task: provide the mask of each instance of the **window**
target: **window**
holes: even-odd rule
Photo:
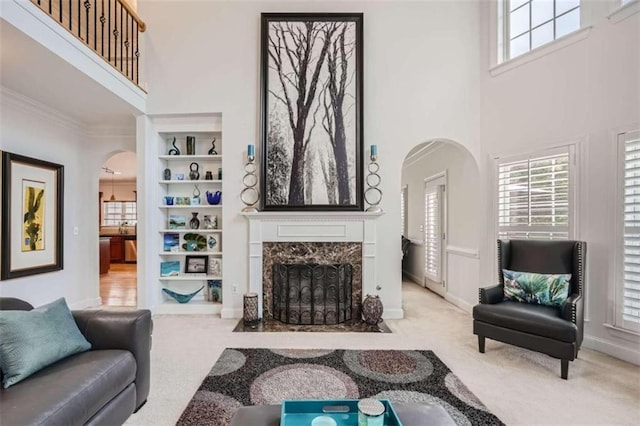
[[[137,207],[135,201],[105,201],[103,204],[103,226],[116,226],[125,225],[134,226],[137,221]]]
[[[444,230],[442,225],[443,219],[443,193],[445,178],[441,177],[426,181],[425,188],[425,211],[424,234],[425,266],[425,277],[437,283],[442,282],[441,273],[442,243]]]
[[[401,231],[403,236],[407,237],[408,227],[407,209],[408,197],[408,186],[402,186],[401,195]]]
[[[505,57],[509,59],[514,58],[577,30],[581,28],[580,7],[580,0],[504,0],[505,7],[504,16],[506,16],[505,35],[505,45],[506,53]]]
[[[628,329],[640,331],[640,130],[619,135],[621,157],[623,201],[622,239],[621,243],[622,247],[622,272],[619,276],[616,305],[616,325]]]
[[[502,239],[568,239],[572,234],[570,230],[572,209],[571,202],[571,150],[567,147],[544,154],[517,159],[498,160],[498,237]]]

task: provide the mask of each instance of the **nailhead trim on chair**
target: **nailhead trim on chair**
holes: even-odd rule
[[[578,266],[578,290],[580,295],[583,296],[584,280],[584,242],[577,242]],[[572,321],[575,325],[577,322],[577,308],[575,302],[572,306]]]
[[[480,303],[483,303],[482,292],[482,288],[479,288],[478,299]]]
[[[498,275],[497,275],[499,283],[501,282],[500,278],[502,275],[501,267],[502,263],[502,245],[500,240],[497,240],[497,269]]]

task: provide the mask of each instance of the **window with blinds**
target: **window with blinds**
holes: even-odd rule
[[[622,283],[617,301],[618,313],[617,323],[624,328],[640,330],[640,130],[620,135],[623,154],[623,239],[622,244],[623,248]]]
[[[442,220],[441,185],[435,185],[433,186],[427,185],[425,192],[425,225],[424,230],[425,268],[425,276],[435,282],[441,282],[441,265],[442,235]]]
[[[570,235],[570,158],[570,150],[566,148],[561,152],[545,155],[529,157],[515,161],[501,160],[498,165],[498,237],[502,239],[568,239]]]
[[[131,226],[135,225],[137,222],[137,207],[135,201],[105,201],[103,204],[104,208],[103,213],[103,226],[119,226],[125,224]]]

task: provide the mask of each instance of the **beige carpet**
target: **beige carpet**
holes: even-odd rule
[[[223,320],[206,316],[154,316],[151,391],[147,405],[129,419],[127,425],[174,425],[204,378],[225,347],[264,348],[337,348],[360,349],[431,349],[488,408],[506,424],[574,424],[578,425],[597,424],[640,424],[640,368],[591,350],[581,349],[578,360],[570,363],[568,382],[559,378],[560,362],[547,356],[488,340],[485,354],[478,353],[476,336],[472,334],[472,321],[470,315],[413,283],[403,283],[403,296],[406,319],[388,322],[393,334],[345,333],[231,333],[238,320]]]

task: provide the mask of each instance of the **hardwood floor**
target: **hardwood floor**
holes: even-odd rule
[[[137,307],[137,265],[125,263],[112,263],[109,272],[100,276],[100,294],[103,306],[114,307]]]

